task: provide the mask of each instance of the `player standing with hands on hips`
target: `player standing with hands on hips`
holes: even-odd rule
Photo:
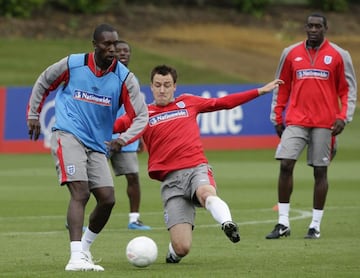
[[[120,152],[111,152],[110,159],[115,176],[125,175],[127,183],[127,193],[129,200],[130,208],[128,229],[135,230],[150,230],[151,226],[144,225],[140,218],[140,214],[139,210],[140,206],[141,194],[139,174],[138,151],[142,150],[141,140],[139,139],[134,142],[121,148]],[[117,58],[121,63],[127,67],[130,61],[131,51],[130,45],[125,41],[119,41],[116,46],[116,52]],[[125,113],[123,105],[117,115],[119,116]],[[119,134],[114,134],[112,138],[117,138]]]
[[[235,243],[240,241],[238,226],[233,220],[228,205],[216,195],[216,185],[211,167],[205,156],[201,141],[199,128],[196,120],[198,114],[226,109],[230,109],[247,102],[278,87],[283,82],[277,79],[260,88],[233,94],[219,98],[205,98],[188,94],[184,94],[176,98],[174,97],[177,81],[177,71],[173,68],[165,65],[155,66],[151,73],[151,90],[155,101],[148,106],[149,122],[143,134],[143,138],[149,153],[148,164],[148,171],[151,178],[161,182],[161,193],[164,211],[164,218],[171,240],[166,258],[166,263],[177,263],[190,252],[192,241],[192,233],[194,226],[196,207],[205,207],[220,225],[228,238]],[[127,114],[117,120],[114,126],[114,132],[121,132],[127,129],[131,122]]]
[[[327,170],[336,149],[336,136],[342,132],[346,124],[352,120],[356,104],[357,90],[356,80],[351,58],[349,53],[335,44],[330,42],[324,37],[328,27],[326,18],[319,14],[313,14],[307,17],[305,28],[307,39],[284,49],[280,59],[280,63],[277,70],[276,76],[284,81],[285,85],[280,87],[274,92],[270,117],[281,140],[276,151],[275,158],[280,160],[280,171],[278,183],[278,222],[272,232],[267,235],[265,239],[274,239],[290,235],[289,213],[290,209],[290,197],[293,190],[293,171],[297,160],[307,144],[307,164],[313,167],[314,183],[312,220],[305,235],[305,239],[315,239],[320,238],[320,225],[323,215],[328,188]],[[285,119],[282,117],[285,112]]]
[[[34,84],[28,106],[27,121],[30,139],[38,140],[41,128],[39,118],[43,102],[50,92],[58,88],[55,100],[55,116],[56,122],[52,128],[51,151],[55,162],[60,184],[66,185],[70,193],[70,199],[67,214],[67,222],[69,231],[71,256],[65,271],[103,271],[104,267],[94,264],[90,251],[90,247],[109,219],[115,201],[113,180],[106,155],[108,151],[106,144],[110,144],[114,150],[119,150],[122,146],[135,139],[138,134],[142,132],[148,119],[148,115],[146,105],[141,94],[138,82],[134,75],[125,66],[118,62],[115,56],[115,47],[119,40],[117,31],[111,26],[106,24],[101,24],[94,29],[93,40],[94,52],[70,55],[50,66],[42,73]],[[132,123],[126,131],[117,139],[111,141],[112,137],[113,124],[121,104],[124,104]],[[96,205],[89,217],[89,224],[83,235],[82,233],[86,205],[92,192],[96,200]]]

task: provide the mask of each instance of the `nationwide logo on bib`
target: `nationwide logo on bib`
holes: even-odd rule
[[[73,95],[73,97],[74,99],[92,103],[97,104],[104,106],[110,106],[111,104],[111,97],[102,95],[100,95],[84,91],[76,89]]]

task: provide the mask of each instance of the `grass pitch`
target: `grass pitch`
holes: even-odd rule
[[[311,168],[305,165],[304,156],[300,159],[295,171],[295,184],[292,200],[291,222],[292,232],[290,237],[277,240],[265,240],[265,235],[270,232],[277,220],[277,213],[272,210],[277,200],[276,185],[279,165],[273,158],[274,150],[260,150],[208,152],[208,157],[214,169],[220,195],[230,206],[234,220],[240,224],[241,240],[238,244],[231,243],[222,232],[220,227],[205,209],[198,209],[191,253],[180,264],[174,265],[165,264],[165,256],[169,239],[164,224],[158,183],[148,179],[146,172],[146,153],[140,155],[142,194],[141,217],[144,222],[152,227],[152,231],[127,231],[128,211],[125,179],[115,177],[117,202],[108,224],[93,245],[92,252],[95,258],[102,258],[101,264],[105,269],[105,273],[68,273],[63,270],[69,258],[68,233],[64,226],[69,194],[66,188],[58,187],[51,155],[0,155],[0,174],[1,178],[0,197],[0,277],[183,277],[356,277],[360,273],[359,258],[360,204],[359,193],[360,171],[359,112],[353,121],[340,137],[338,154],[329,170],[330,187],[319,240],[303,240],[311,219],[313,181]],[[148,268],[140,269],[128,264],[125,255],[125,247],[129,240],[138,235],[147,235],[158,243],[159,253],[157,261]],[[88,208],[87,216],[95,201],[91,198]]]
[[[262,150],[219,152],[208,152],[208,157],[214,169],[220,195],[230,206],[234,220],[240,224],[241,240],[237,245],[230,242],[206,210],[198,209],[191,253],[179,264],[175,265],[164,264],[169,238],[163,222],[159,183],[150,180],[146,173],[146,153],[140,155],[140,168],[142,188],[141,219],[153,230],[144,232],[127,230],[128,212],[129,208],[124,178],[115,178],[117,202],[108,224],[93,245],[92,252],[95,258],[103,259],[100,263],[105,269],[105,273],[68,273],[63,270],[69,258],[68,233],[64,226],[69,194],[66,188],[58,186],[51,154],[35,155],[0,155],[0,277],[133,277],[300,277],[359,277],[360,193],[360,115],[358,111],[353,123],[349,124],[340,138],[338,155],[329,169],[330,188],[321,230],[322,235],[320,240],[311,241],[303,239],[311,219],[312,195],[313,182],[311,168],[306,167],[303,156],[295,169],[295,185],[291,205],[291,237],[278,240],[265,240],[265,236],[277,222],[277,213],[272,210],[277,201],[276,185],[279,165],[273,158],[274,150]],[[0,59],[0,65],[8,71],[0,76],[0,85],[32,85],[39,73],[49,64],[69,53],[83,51],[89,47],[89,42],[59,41],[41,41],[16,40],[3,42],[2,51],[8,54]],[[179,59],[152,55],[135,46],[132,68],[143,83],[147,83],[149,70],[161,61],[175,65],[182,74],[180,83],[184,84],[199,83],[241,83],[243,79],[195,66],[186,65]],[[125,256],[125,248],[129,240],[138,235],[146,235],[158,242],[159,256],[156,262],[148,268],[138,269],[128,263]],[[95,202],[92,198],[88,205],[87,216]],[[21,50],[25,44],[28,52]],[[8,59],[15,56],[20,59]]]

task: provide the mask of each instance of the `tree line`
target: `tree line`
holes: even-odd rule
[[[150,4],[158,6],[167,5],[180,5],[202,7],[209,6],[229,8],[238,10],[240,12],[252,14],[260,16],[264,13],[269,5],[278,4],[290,5],[293,4],[298,4],[324,11],[346,12],[350,9],[350,4],[354,4],[358,2],[357,0],[273,0],[0,0],[0,16],[7,17],[29,18],[36,13],[41,13],[53,10],[61,10],[67,12],[73,13],[92,14],[110,12],[115,9],[122,10],[126,10],[127,5],[148,5]]]

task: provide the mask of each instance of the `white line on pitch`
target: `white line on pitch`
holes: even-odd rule
[[[5,236],[27,235],[48,235],[62,233],[66,230],[64,226],[64,230],[60,230],[44,232],[10,232],[0,233],[0,235]],[[292,213],[296,213],[300,214],[298,216],[290,217],[290,220],[295,221],[293,220],[298,220],[308,218],[312,216],[312,213],[308,211],[300,210],[296,209],[292,209]],[[240,226],[249,225],[254,225],[261,224],[272,223],[276,222],[276,218],[271,220],[263,220],[253,221],[237,222]],[[196,225],[196,228],[201,228],[216,227],[220,225],[218,224],[212,224],[206,225],[202,224],[200,225]],[[125,228],[121,228],[119,229],[106,229],[106,231],[111,231],[109,232],[117,231],[115,232],[124,231],[129,231],[129,230]],[[162,227],[152,227],[152,230],[162,230],[166,227],[164,226]],[[42,217],[50,219],[52,217],[51,216]],[[35,218],[35,217],[25,217],[28,219]]]

